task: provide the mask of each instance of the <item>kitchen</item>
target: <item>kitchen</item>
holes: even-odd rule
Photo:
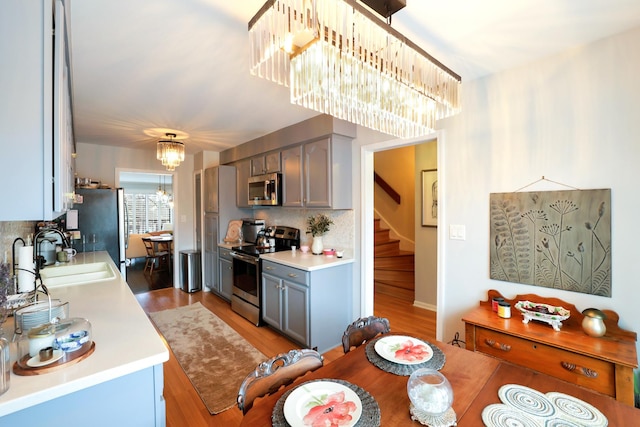
[[[614,199],[617,230],[634,230],[636,206],[633,197],[621,197],[625,194],[634,194],[634,180],[619,170],[634,171],[638,147],[632,142],[638,126],[633,114],[640,89],[632,74],[640,61],[634,49],[639,36],[637,29],[585,45],[579,52],[573,51],[536,61],[527,69],[515,68],[471,82],[466,86],[464,111],[461,115],[442,124],[443,130],[438,134],[439,154],[438,168],[442,171],[441,182],[446,190],[441,200],[443,227],[439,227],[439,289],[424,290],[424,294],[437,295],[439,339],[447,340],[462,329],[460,314],[474,306],[488,288],[496,287],[505,294],[521,293],[527,287],[491,281],[486,275],[487,244],[485,234],[489,192],[517,189],[543,175],[582,188],[609,187],[622,196]],[[371,267],[366,254],[372,231],[369,221],[370,158],[375,151],[407,143],[392,140],[360,128],[353,145],[351,184],[354,202],[352,217],[336,226],[333,239],[350,232],[353,236],[355,258],[353,283],[362,283],[362,293],[366,295]],[[609,299],[579,295],[574,297],[576,305],[608,307],[619,311],[627,329],[640,330],[633,301],[637,300],[633,266],[635,233],[617,232],[613,245],[616,275],[613,297]],[[97,145],[79,140],[77,146],[77,171],[80,176],[91,176],[104,182],[113,182],[114,168],[121,167],[160,170],[152,148],[145,150]],[[176,250],[193,248],[193,172],[220,163],[220,153],[205,151],[188,156],[177,170]],[[3,247],[8,248],[13,237],[25,234],[21,224],[3,225]],[[447,235],[448,224],[466,224],[466,241],[448,240]],[[2,150],[9,150],[11,162],[23,168],[35,159],[18,152],[13,145]],[[10,164],[2,163],[8,182],[22,172]],[[534,93],[539,108],[522,104],[518,99],[526,98]],[[495,93],[498,87],[505,98],[497,102],[488,100],[485,93]],[[604,83],[587,70],[595,70],[612,77]],[[557,94],[568,91],[577,95],[559,100]],[[603,149],[603,142],[615,141],[614,149]],[[305,209],[298,209],[298,218],[306,218]],[[577,152],[584,156],[580,162],[574,161]],[[574,104],[582,106],[577,115]],[[558,70],[565,74],[557,81]],[[296,225],[286,219],[281,223]],[[601,61],[605,54],[611,60]],[[460,268],[460,260],[464,260],[464,268]],[[11,200],[19,200],[12,193]]]

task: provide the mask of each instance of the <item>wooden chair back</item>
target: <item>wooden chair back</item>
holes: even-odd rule
[[[154,243],[149,240],[145,239],[142,239],[146,252],[146,256],[152,258],[156,257]]]
[[[310,371],[313,371],[323,366],[323,358],[317,351],[309,349],[294,349],[259,364],[254,371],[247,376],[240,387],[237,398],[237,403],[240,410],[245,414],[253,405],[254,399],[274,393],[281,387],[289,384],[299,377]]]
[[[358,319],[348,326],[343,335],[342,339],[344,354],[348,353],[352,347],[357,347],[367,342],[379,334],[389,333],[390,329],[389,319],[373,316]]]

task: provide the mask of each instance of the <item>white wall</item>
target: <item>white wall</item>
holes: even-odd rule
[[[85,177],[97,180],[106,185],[115,186],[115,180],[116,168],[146,171],[166,172],[166,170],[156,158],[155,144],[150,150],[134,149],[78,143],[77,148],[76,173],[78,177]],[[194,231],[195,229],[193,207],[194,202],[193,175],[194,164],[192,155],[186,155],[185,160],[175,171],[173,184],[175,200],[174,211],[175,216],[174,233],[175,237],[174,244],[175,255],[182,250],[195,249]],[[179,256],[174,256],[174,283],[178,286],[179,270]]]
[[[620,325],[624,328],[640,332],[638,275],[635,269],[638,262],[638,215],[640,204],[638,193],[640,150],[638,135],[640,128],[640,48],[640,28],[585,47],[480,80],[463,83],[463,113],[442,123],[446,138],[440,164],[446,185],[444,218],[441,225],[445,232],[450,224],[466,225],[466,241],[443,239],[443,292],[439,296],[438,308],[444,315],[444,340],[449,341],[456,331],[464,332],[460,318],[481,300],[485,300],[487,289],[496,289],[508,298],[524,292],[565,299],[581,310],[590,307],[615,310],[620,316]],[[513,192],[543,177],[554,181],[582,189],[612,188],[612,214],[612,298],[489,280],[489,195],[493,192]],[[554,190],[567,188],[543,181],[527,190]]]

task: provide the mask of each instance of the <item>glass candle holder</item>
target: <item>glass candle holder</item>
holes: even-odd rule
[[[451,407],[453,400],[453,390],[448,380],[439,371],[427,368],[422,368],[415,371],[411,374],[407,384],[407,392],[413,406],[420,411],[431,416],[438,416],[443,414]]]

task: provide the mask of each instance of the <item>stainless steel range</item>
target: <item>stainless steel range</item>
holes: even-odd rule
[[[231,255],[233,259],[233,282],[231,304],[233,310],[258,326],[261,324],[261,264],[260,255],[275,252],[290,250],[292,246],[300,246],[300,229],[284,226],[275,226],[266,228],[259,233],[254,244],[235,247],[232,247]],[[255,243],[261,242],[260,247]]]

